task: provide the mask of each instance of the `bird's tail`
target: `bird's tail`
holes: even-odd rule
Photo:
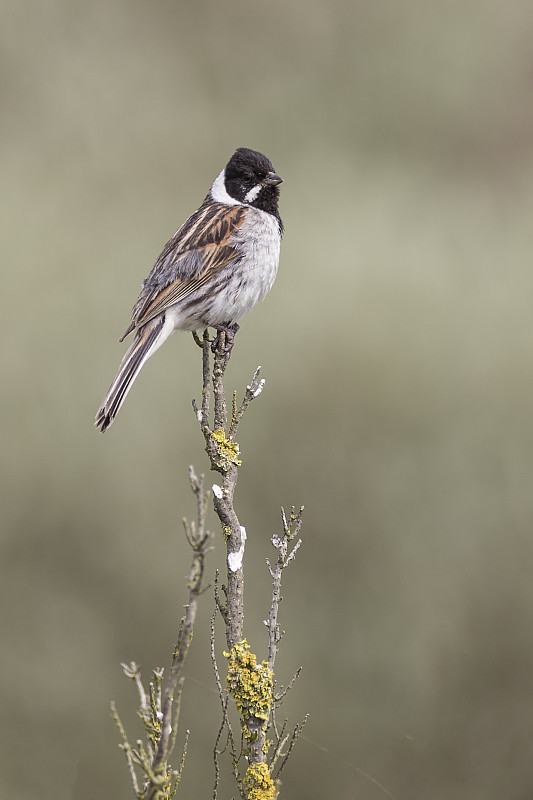
[[[116,376],[107,393],[95,417],[95,425],[102,433],[111,425],[140,370],[146,361],[159,347],[172,331],[166,328],[164,314],[148,323],[138,331],[135,339],[124,356]]]

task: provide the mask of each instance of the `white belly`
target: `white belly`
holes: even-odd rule
[[[229,278],[226,292],[221,295],[219,303],[214,303],[212,309],[213,316],[221,315],[219,322],[227,321],[228,302],[233,308],[231,321],[237,321],[256,305],[272,288],[278,269],[281,239],[277,219],[265,212],[250,208],[247,213],[246,220],[233,239],[243,254],[242,262],[235,267]],[[224,316],[224,306],[226,311]]]

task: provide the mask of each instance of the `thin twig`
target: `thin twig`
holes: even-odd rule
[[[182,750],[182,754],[180,762],[178,769],[175,773],[174,784],[174,794],[177,789],[181,781],[182,776],[184,769],[187,754],[190,735],[190,731],[188,729],[185,731],[185,735],[184,744]]]
[[[281,584],[283,570],[290,564],[301,544],[300,538],[289,551],[289,546],[301,529],[303,509],[303,505],[297,513],[293,507],[288,521],[284,508],[281,509],[283,532],[281,536],[274,534],[271,539],[272,544],[278,552],[276,564],[273,568],[267,558],[267,564],[273,583],[271,605],[267,623],[269,639],[268,656],[269,669],[274,670],[278,644],[283,634],[278,623],[279,605],[281,601]]]
[[[280,687],[280,691],[274,697],[274,707],[276,708],[280,706],[283,700],[291,689],[298,678],[299,678],[302,671],[302,667],[300,666],[289,682],[286,688]]]
[[[234,399],[232,420],[229,432],[229,439],[234,440],[239,425],[246,411],[252,400],[258,397],[264,389],[265,379],[260,379],[261,366],[258,366],[254,374],[250,383],[247,387],[242,401],[238,409],[236,407],[236,397],[234,394]]]
[[[117,727],[122,741],[120,747],[124,751],[127,762],[128,769],[134,792],[138,797],[139,793],[139,787],[136,773],[135,771],[134,760],[131,746],[128,740],[126,732],[117,711],[114,701],[111,701],[111,713]]]
[[[286,764],[294,746],[300,735],[310,715],[305,715],[301,723],[297,724],[294,729],[292,734],[288,748],[278,769],[275,775],[275,779],[277,780]]]

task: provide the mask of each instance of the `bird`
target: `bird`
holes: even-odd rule
[[[110,427],[142,367],[175,330],[194,331],[214,328],[218,333],[212,344],[213,351],[221,345],[223,332],[226,351],[231,351],[239,320],[259,302],[272,288],[278,269],[283,224],[279,211],[280,185],[283,181],[266,155],[248,148],[238,147],[213,183],[202,204],[188,218],[166,244],[142,286],[141,291],[132,311],[132,321],[119,341],[134,333],[134,339],[124,356],[114,379],[95,417],[95,425],[102,433]]]

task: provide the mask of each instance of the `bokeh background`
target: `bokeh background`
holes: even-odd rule
[[[200,394],[200,356],[189,335],[176,335],[145,368],[111,432],[100,437],[91,422],[124,350],[118,343],[140,285],[165,241],[200,202],[234,148],[243,144],[266,152],[284,178],[281,207],[286,226],[279,277],[269,298],[243,321],[228,373],[228,387],[242,390],[259,362],[268,383],[240,429],[244,463],[235,502],[247,531],[247,636],[256,650],[263,653],[270,584],[265,566],[281,505],[305,504],[304,545],[285,579],[278,678],[284,684],[300,664],[304,671],[285,708],[293,724],[309,711],[311,719],[284,775],[283,797],[384,799],[527,800],[533,796],[533,445],[532,416],[533,10],[530,3],[345,0],[61,1],[1,0],[2,391],[1,680],[2,702],[0,795],[21,800],[128,798],[130,785],[108,706],[114,698],[134,739],[138,734],[133,687],[121,674],[120,661],[137,660],[145,673],[168,663],[180,615],[189,560],[179,520],[195,512],[186,474],[189,462],[204,472],[208,466],[190,400]],[[207,630],[213,605],[210,593],[204,599],[187,673],[181,724],[192,731],[182,796],[212,796],[211,752],[220,716],[209,663]],[[219,537],[208,570],[224,563]]]

